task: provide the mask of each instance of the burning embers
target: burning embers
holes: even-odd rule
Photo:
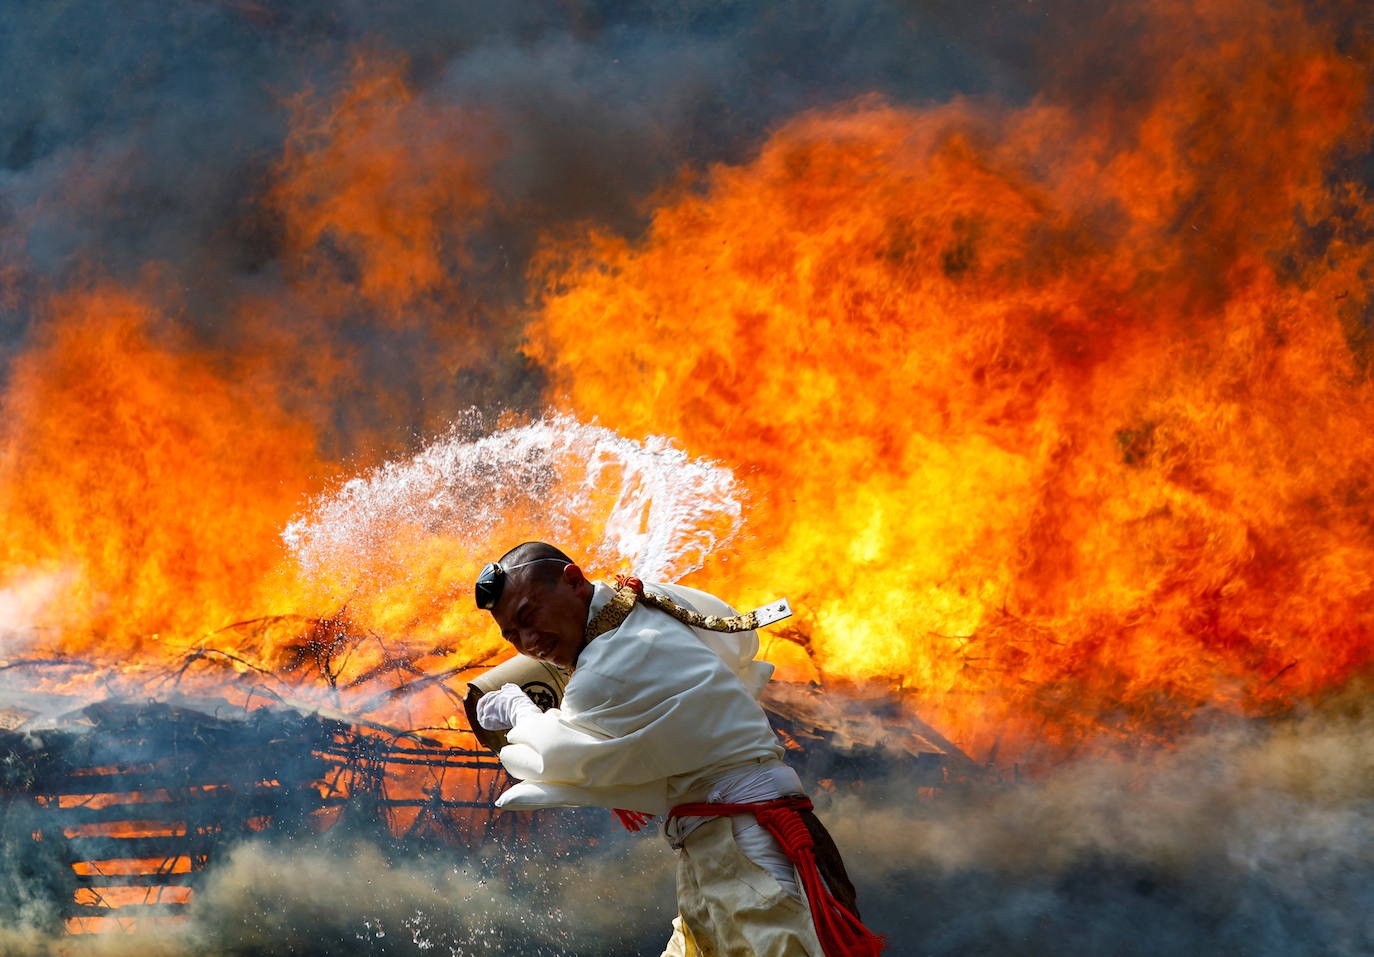
[[[250,711],[209,700],[174,705],[109,700],[87,706],[56,721],[43,721],[26,709],[6,708],[8,730],[0,731],[0,795],[4,818],[3,848],[6,865],[51,903],[50,918],[76,933],[129,928],[132,921],[182,916],[205,870],[231,846],[249,837],[284,838],[313,834],[346,820],[350,827],[397,833],[444,832],[454,842],[470,839],[471,832],[459,829],[459,817],[490,805],[484,798],[490,775],[499,766],[489,753],[441,746],[290,709],[260,708]],[[467,787],[418,791],[406,785],[420,768],[441,776],[446,769],[460,769]]]

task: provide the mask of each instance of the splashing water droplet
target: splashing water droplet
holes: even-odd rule
[[[581,555],[588,568],[612,571],[631,567],[640,577],[671,582],[700,567],[709,555],[737,533],[742,514],[741,487],[730,470],[714,462],[692,458],[659,435],[638,442],[562,414],[472,440],[455,433],[438,439],[410,458],[387,463],[321,497],[283,531],[283,538],[308,575],[326,575],[364,588],[367,577],[403,574],[404,545],[441,535],[466,552],[481,554],[505,538],[501,531],[514,515],[542,530],[545,541],[590,549]]]

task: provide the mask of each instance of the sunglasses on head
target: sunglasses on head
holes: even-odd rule
[[[546,557],[507,567],[497,562],[486,563],[475,582],[475,593],[477,608],[484,610],[491,610],[500,598],[508,572],[531,565],[543,562],[558,562],[565,566],[573,563],[558,558]]]

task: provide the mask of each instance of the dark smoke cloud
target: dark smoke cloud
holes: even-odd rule
[[[498,107],[517,147],[504,183],[511,199],[543,198],[546,210],[593,216],[622,208],[676,170],[684,159],[714,160],[746,150],[770,123],[803,108],[871,91],[906,97],[942,95],[980,85],[978,73],[927,26],[920,12],[881,2],[751,4],[718,2],[460,5],[421,0],[386,5],[265,2],[107,5],[93,2],[11,6],[0,47],[0,78],[7,90],[7,108],[0,120],[0,162],[9,212],[24,225],[34,261],[50,271],[85,253],[118,270],[158,258],[178,260],[184,251],[226,241],[222,223],[251,194],[284,135],[283,99],[304,89],[327,90],[359,49],[393,50],[409,57],[419,85],[435,84],[458,101]]]
[[[502,324],[490,314],[520,310],[529,255],[539,235],[586,221],[634,230],[649,195],[689,166],[740,158],[753,148],[771,126],[801,110],[873,91],[900,100],[923,100],[987,88],[997,70],[965,46],[953,45],[920,7],[870,0],[761,4],[711,1],[473,4],[412,0],[384,4],[270,0],[202,0],[170,5],[143,0],[117,4],[71,0],[57,4],[8,4],[0,37],[0,79],[7,97],[0,119],[0,243],[8,295],[0,303],[0,356],[14,352],[46,292],[97,274],[131,282],[155,264],[164,287],[175,291],[177,315],[202,331],[219,331],[236,295],[270,293],[282,283],[281,227],[262,200],[287,141],[290,98],[308,94],[327,103],[348,80],[350,63],[361,53],[403,56],[414,87],[432,102],[483,110],[507,148],[490,175],[493,212],[480,227],[462,226],[468,255],[449,262],[455,281],[471,291],[470,322]],[[369,371],[400,391],[411,358],[426,354],[425,339],[354,319],[339,333],[396,358]],[[485,403],[530,372],[514,357],[506,368],[477,372],[467,400]],[[513,356],[519,327],[505,333],[505,350]]]
[[[689,162],[700,164],[741,158],[778,121],[804,109],[875,91],[899,99],[933,97],[983,85],[965,61],[932,32],[919,14],[878,2],[796,3],[769,4],[691,3],[605,7],[595,29],[548,33],[534,42],[486,44],[453,59],[447,66],[440,87],[458,100],[492,106],[506,120],[512,155],[500,172],[504,196],[530,204],[546,224],[585,219],[630,222],[644,196]]]

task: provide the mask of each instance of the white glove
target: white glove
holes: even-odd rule
[[[477,720],[483,729],[493,731],[504,731],[513,728],[517,721],[526,716],[542,714],[541,710],[517,684],[507,682],[498,690],[484,694],[478,700],[476,707]]]

